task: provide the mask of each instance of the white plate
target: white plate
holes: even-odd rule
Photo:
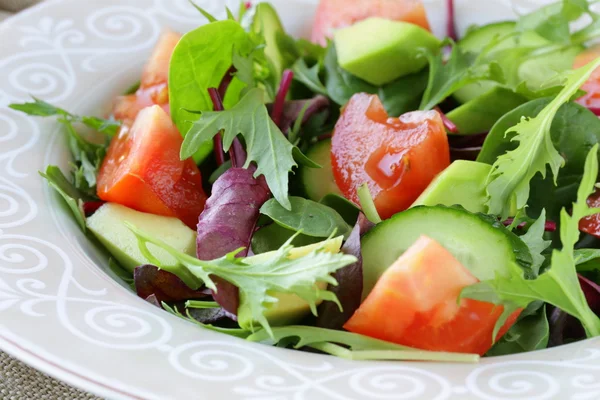
[[[83,389],[114,399],[425,399],[558,399],[591,400],[600,398],[600,340],[590,340],[559,348],[521,355],[486,359],[478,365],[384,362],[350,362],[335,358],[263,346],[203,330],[151,306],[118,283],[106,268],[106,254],[96,248],[83,236],[58,198],[36,173],[48,164],[68,165],[68,152],[57,124],[43,119],[32,119],[5,107],[11,102],[26,101],[31,94],[79,113],[95,113],[115,95],[135,81],[163,25],[182,31],[194,28],[203,19],[183,0],[50,0],[7,21],[0,28],[0,348],[37,368]],[[484,22],[510,17],[515,9],[532,7],[544,1],[520,1],[515,5],[499,0],[459,1],[458,14],[461,30],[474,21]],[[275,2],[289,30],[297,35],[308,31],[314,8],[314,0],[279,0]],[[434,0],[427,3],[437,33],[444,29],[444,0]],[[222,9],[223,1],[199,1],[212,12]]]

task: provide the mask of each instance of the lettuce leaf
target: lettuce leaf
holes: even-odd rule
[[[584,217],[598,213],[600,209],[590,209],[586,201],[588,196],[593,191],[596,178],[598,174],[598,161],[597,157],[598,145],[594,145],[586,160],[585,171],[578,192],[577,200],[573,205],[571,216],[564,208],[561,213],[560,228],[560,237],[563,246],[561,250],[555,249],[552,253],[550,267],[535,279],[531,280],[525,279],[521,269],[514,264],[509,274],[502,275],[497,273],[495,279],[481,282],[464,289],[461,296],[503,305],[504,309],[503,318],[497,323],[494,338],[508,315],[520,308],[524,308],[533,301],[540,300],[561,309],[581,321],[589,337],[600,336],[600,320],[590,308],[578,280],[576,265],[578,261],[574,248],[579,238],[579,221]],[[539,249],[543,247],[540,240],[536,240],[535,248]],[[543,218],[537,222],[543,225]]]

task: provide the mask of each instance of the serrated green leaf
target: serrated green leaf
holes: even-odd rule
[[[204,143],[211,140],[217,132],[223,131],[223,151],[228,151],[235,137],[240,134],[245,138],[247,157],[246,168],[255,160],[257,167],[254,176],[264,175],[268,185],[275,198],[285,209],[290,209],[291,205],[288,198],[288,187],[289,173],[296,165],[292,153],[294,147],[273,122],[264,103],[264,92],[259,89],[252,89],[236,106],[229,110],[218,112],[204,112],[199,120],[193,123],[185,138],[181,148],[181,158],[185,159],[189,157]]]
[[[545,212],[543,209],[541,216],[534,222],[526,233],[519,238],[529,247],[533,260],[531,267],[535,277],[537,276],[541,267],[545,260],[545,258],[542,254],[550,245],[552,241],[546,241],[543,237],[545,230]]]
[[[452,49],[448,58],[444,58],[443,51],[436,54],[428,51],[423,54],[429,61],[429,77],[428,84],[420,104],[419,109],[424,110],[429,110],[433,108],[459,89],[469,84],[484,80],[490,80],[502,83],[504,82],[504,73],[498,64],[492,61],[482,61],[483,58],[475,54],[466,52],[451,42]]]
[[[515,136],[511,139],[519,143],[518,147],[498,157],[494,164],[488,180],[487,191],[489,198],[488,204],[490,213],[498,215],[505,219],[509,216],[513,195],[516,199],[516,205],[518,209],[524,208],[529,198],[531,180],[538,172],[542,177],[546,177],[546,167],[549,166],[556,182],[560,168],[564,165],[564,160],[552,143],[550,129],[555,116],[561,106],[570,100],[572,96],[600,64],[600,58],[586,66],[570,72],[565,73],[566,81],[564,88],[535,118],[524,118],[516,125],[505,133],[515,132]]]
[[[535,279],[525,279],[522,271],[515,265],[511,265],[512,272],[503,275],[497,274],[495,279],[482,282],[463,290],[462,296],[512,307],[524,308],[533,301],[542,301],[553,305],[557,307],[580,320],[585,328],[587,335],[591,337],[600,335],[600,320],[590,308],[579,283],[576,268],[577,261],[574,250],[575,245],[579,239],[579,221],[584,217],[598,213],[599,209],[590,209],[587,205],[587,197],[593,192],[596,179],[598,175],[598,161],[597,157],[598,145],[594,145],[586,160],[585,169],[578,192],[577,202],[573,204],[571,216],[564,208],[561,213],[560,228],[560,236],[563,248],[559,250],[555,249],[552,254],[550,267]]]
[[[306,65],[305,59],[299,58],[293,66],[292,69],[294,73],[294,79],[304,84],[308,88],[314,92],[327,96],[328,92],[326,88],[321,81],[319,76],[320,68],[320,64],[316,64],[310,68]]]
[[[174,257],[180,264],[173,266],[156,265],[176,275],[192,288],[198,288],[202,283],[212,290],[216,290],[216,286],[211,276],[217,276],[239,287],[240,299],[237,316],[241,328],[254,331],[257,325],[261,325],[268,333],[273,331],[264,313],[279,301],[272,293],[287,293],[294,294],[306,301],[315,314],[317,304],[320,300],[338,302],[337,298],[333,292],[319,289],[316,284],[320,282],[332,285],[338,284],[331,274],[340,269],[357,261],[355,257],[339,253],[330,253],[318,248],[307,255],[299,258],[290,259],[289,254],[293,247],[290,243],[293,237],[267,259],[264,255],[254,257],[240,258],[235,257],[239,250],[230,253],[224,257],[209,261],[200,260],[179,251],[129,224],[126,225],[136,235],[143,255],[150,260],[159,261],[150,254],[147,244],[151,243],[162,248]]]

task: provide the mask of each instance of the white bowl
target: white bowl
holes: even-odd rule
[[[163,25],[182,31],[192,29],[204,20],[183,0],[53,0],[21,13],[0,26],[0,347],[33,366],[81,388],[114,399],[422,399],[568,399],[591,400],[600,398],[600,341],[595,339],[557,348],[519,355],[485,359],[478,365],[458,365],[409,362],[352,362],[330,357],[264,346],[207,331],[155,308],[125,288],[107,268],[107,255],[81,234],[60,200],[36,173],[48,164],[68,165],[68,150],[56,122],[29,118],[6,107],[9,103],[26,101],[31,94],[79,113],[98,113],[98,106],[108,104],[112,96],[136,81]],[[514,11],[523,12],[548,1],[461,0],[457,2],[458,24],[461,32],[469,25],[514,17]],[[288,29],[297,35],[309,31],[316,2],[307,0],[274,0]],[[427,7],[436,33],[442,34],[445,21],[444,0],[428,0]],[[222,9],[223,1],[203,0],[198,3],[215,13]]]

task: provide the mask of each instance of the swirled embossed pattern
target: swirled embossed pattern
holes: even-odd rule
[[[203,330],[160,311],[129,293],[103,270],[107,257],[81,235],[56,196],[52,196],[36,173],[47,162],[67,166],[57,126],[27,117],[6,108],[9,103],[26,99],[31,93],[75,111],[93,110],[129,83],[120,77],[131,68],[133,81],[164,25],[185,32],[205,20],[184,0],[50,0],[0,26],[0,271],[0,346],[41,369],[111,398],[184,399],[203,397],[257,399],[388,399],[452,400],[557,399],[588,400],[600,399],[600,341],[594,340],[537,353],[489,360],[477,366],[450,366],[414,363],[360,363],[257,345]],[[547,4],[548,0],[457,0],[460,27],[503,18]],[[313,10],[317,0],[273,0],[288,25],[298,27],[297,10]],[[238,0],[195,0],[200,6],[217,15],[224,15],[224,4],[235,10]],[[444,0],[425,0],[434,28],[442,28]]]

